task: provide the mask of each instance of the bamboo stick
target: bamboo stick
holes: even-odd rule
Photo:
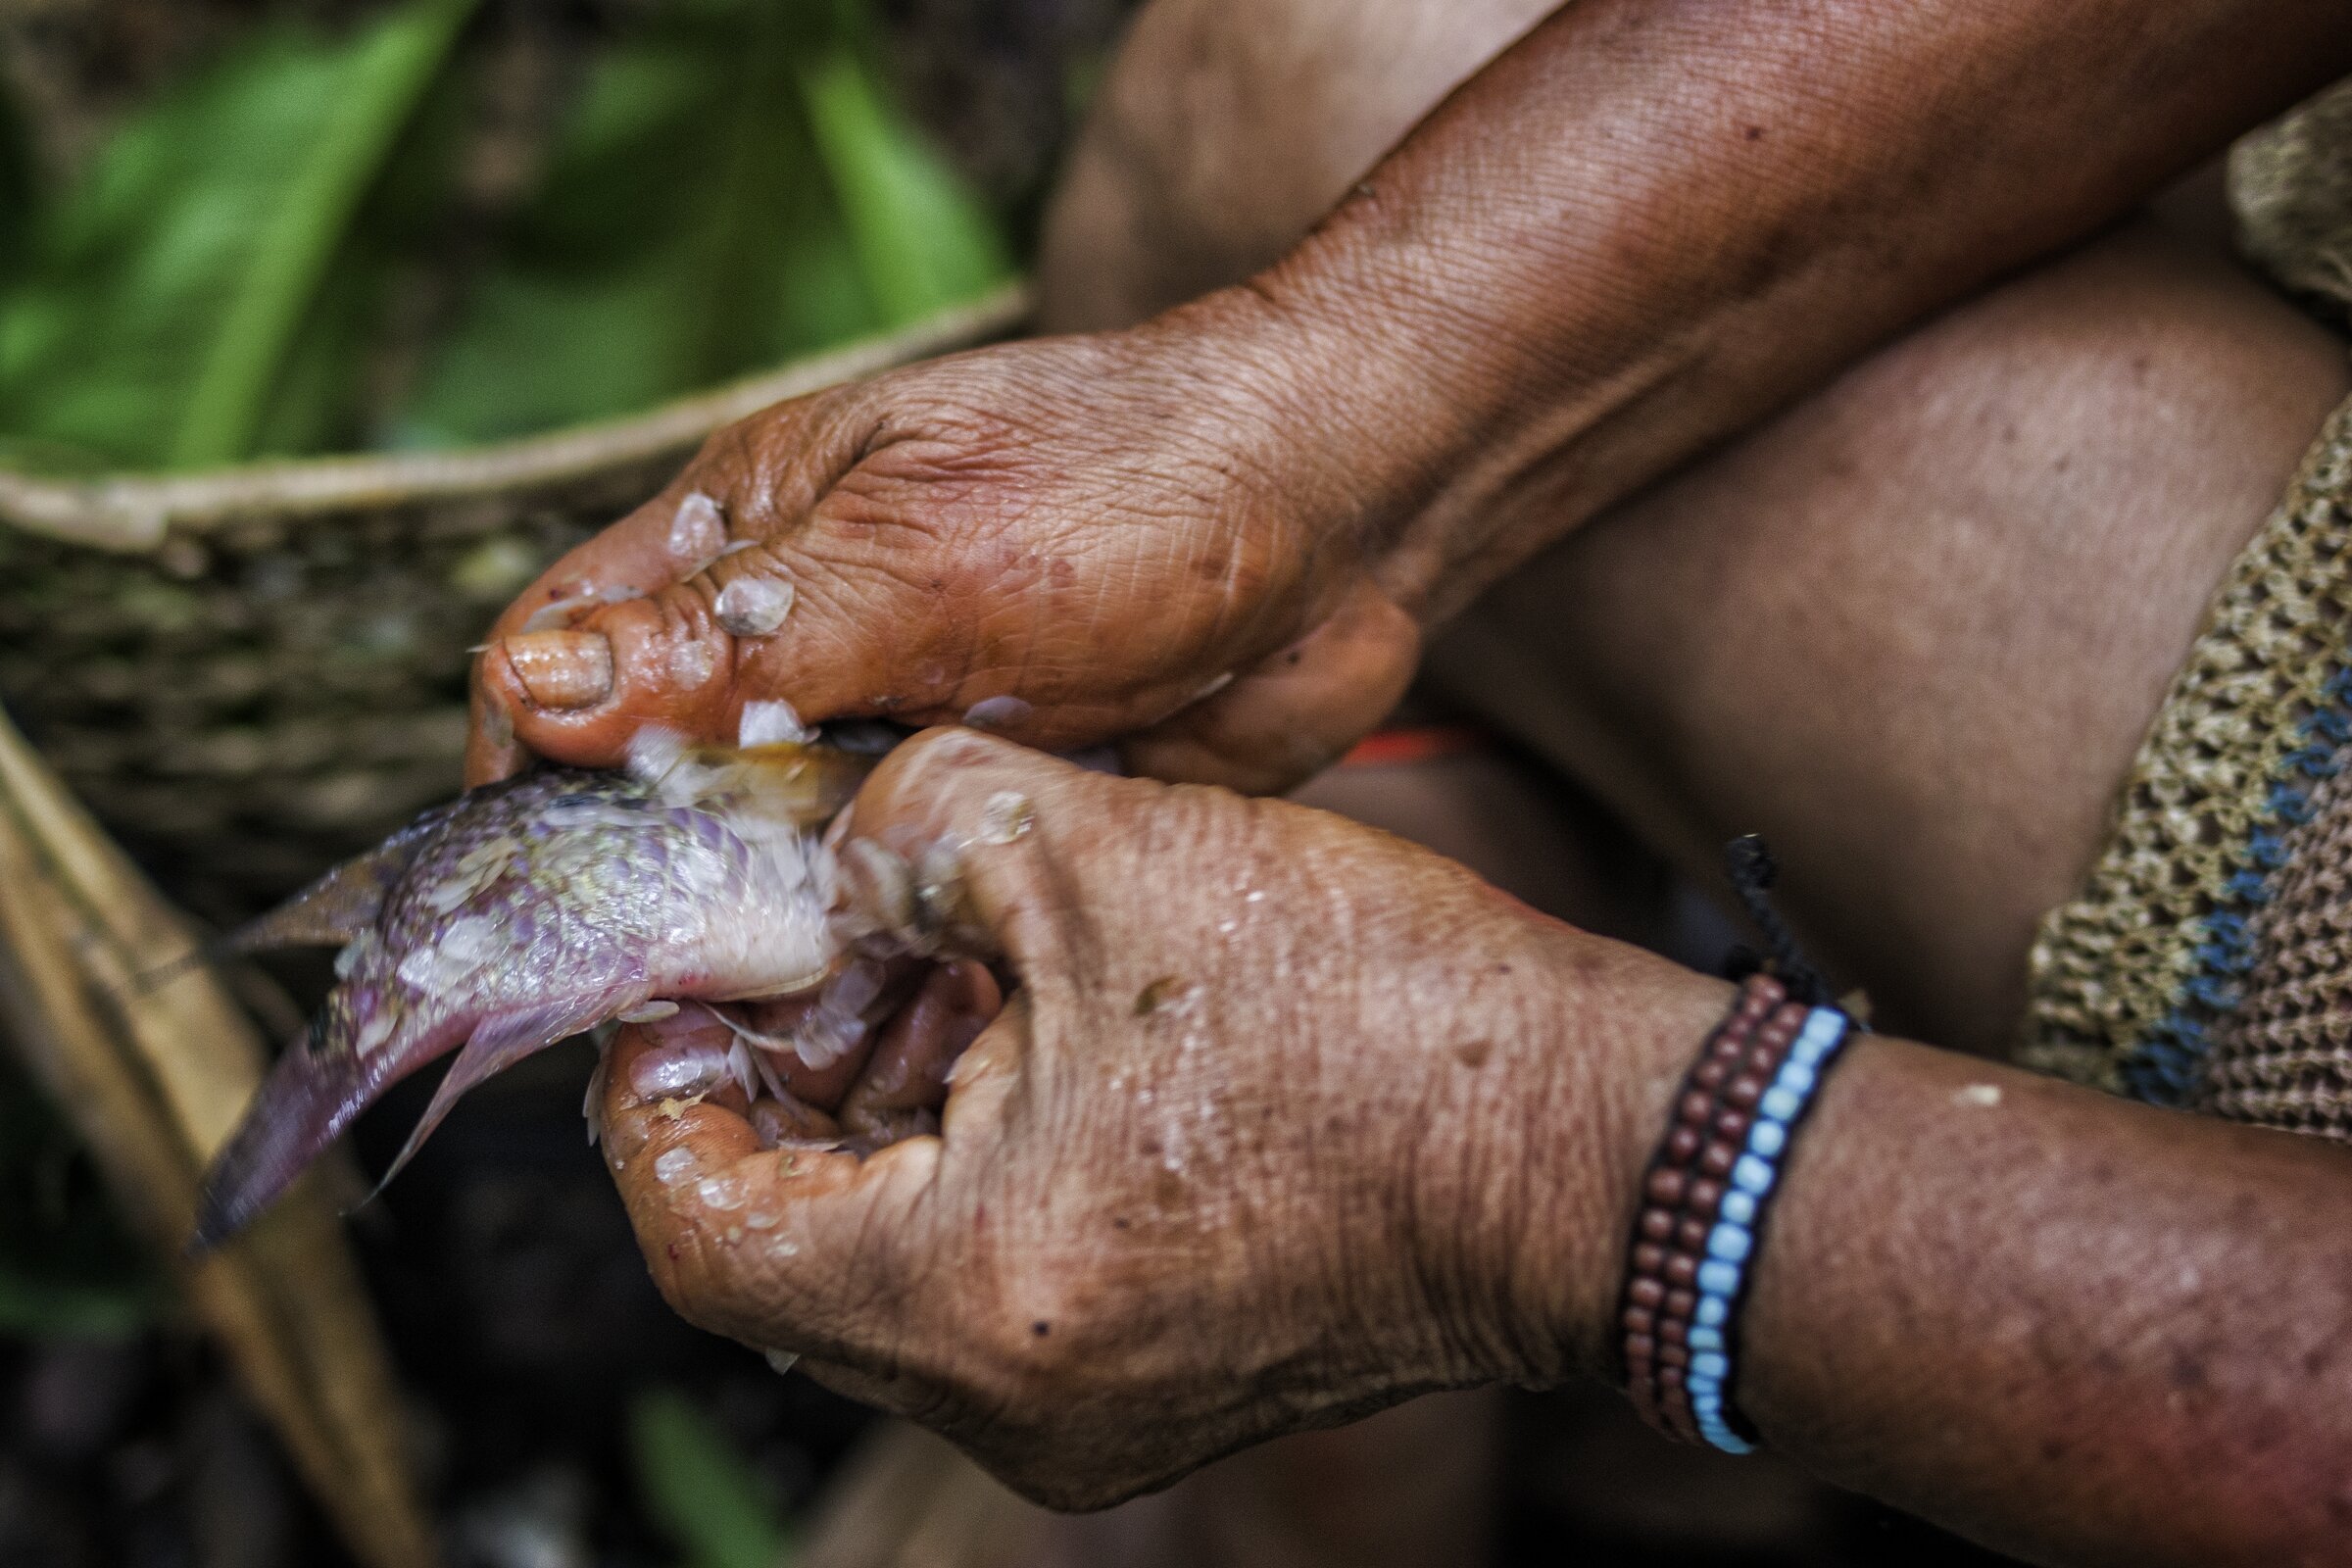
[[[80,1129],[126,1213],[177,1274],[194,1314],[216,1338],[357,1557],[373,1568],[426,1568],[438,1555],[407,1463],[399,1394],[358,1270],[318,1181],[307,1179],[246,1235],[191,1266],[182,1257],[203,1169],[260,1080],[264,1054],[258,1034],[210,970],[188,968],[162,986],[139,982],[192,946],[183,924],[49,773],[7,720],[0,718],[0,1002],[30,1066]]]

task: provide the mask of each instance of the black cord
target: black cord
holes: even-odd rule
[[[1728,875],[1746,911],[1769,945],[1769,955],[1761,957],[1744,949],[1735,949],[1725,968],[1735,980],[1760,968],[1769,970],[1787,989],[1790,999],[1811,1006],[1825,1002],[1828,988],[1819,973],[1807,960],[1768,896],[1777,879],[1777,866],[1762,837],[1752,834],[1734,839],[1726,846],[1725,855]]]

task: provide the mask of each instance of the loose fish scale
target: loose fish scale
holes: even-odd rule
[[[870,756],[781,741],[736,752],[662,746],[662,764],[624,774],[551,770],[477,792],[433,812],[258,926],[244,951],[345,934],[334,986],[306,1045],[283,1058],[209,1178],[200,1237],[215,1240],[241,1225],[364,1106],[416,1067],[466,1045],[418,1130],[419,1138],[464,1089],[557,1038],[665,998],[716,1001],[787,994],[822,980],[834,950],[824,913],[827,857],[815,833],[872,763]]]

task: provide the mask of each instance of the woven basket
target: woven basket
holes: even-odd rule
[[[1027,310],[1016,287],[913,325],[632,417],[466,452],[264,464],[205,474],[51,481],[0,470],[0,701],[80,798],[183,906],[220,923],[251,913],[459,787],[468,652],[498,610],[557,556],[654,491],[711,429],[783,398],[1011,332]]]

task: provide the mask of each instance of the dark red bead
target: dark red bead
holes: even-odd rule
[[[1639,1223],[1639,1234],[1645,1240],[1662,1243],[1671,1240],[1675,1226],[1674,1213],[1665,1207],[1652,1206],[1644,1209]]]
[[[1711,1138],[1738,1146],[1743,1146],[1752,1121],[1750,1114],[1741,1110],[1727,1108],[1718,1112],[1710,1128]]]
[[[1645,1194],[1650,1202],[1669,1208],[1677,1207],[1684,1201],[1690,1179],[1688,1172],[1681,1169],[1662,1167],[1651,1171],[1645,1184]]]
[[[1637,1306],[1629,1306],[1622,1315],[1622,1326],[1629,1335],[1653,1335],[1657,1328],[1657,1321],[1655,1312]]]
[[[1703,1136],[1697,1128],[1678,1124],[1669,1133],[1664,1145],[1664,1152],[1668,1160],[1676,1165],[1688,1165],[1699,1154],[1703,1142]]]
[[[1662,1277],[1663,1266],[1666,1261],[1666,1253],[1663,1248],[1653,1243],[1642,1243],[1635,1247],[1632,1253],[1632,1266],[1635,1273]]]
[[[1700,1062],[1690,1073],[1690,1078],[1693,1086],[1711,1092],[1719,1089],[1732,1072],[1731,1064],[1719,1059],[1709,1058]]]
[[[1712,1179],[1700,1178],[1690,1185],[1686,1201],[1688,1209],[1710,1220],[1716,1215],[1724,1191],[1723,1184]]]
[[[1712,1112],[1714,1099],[1706,1093],[1693,1091],[1684,1095],[1678,1104],[1677,1113],[1682,1122],[1693,1126],[1703,1126]]]
[[[1710,1227],[1707,1222],[1693,1215],[1686,1215],[1680,1222],[1676,1239],[1680,1249],[1695,1254],[1704,1250]]]
[[[1641,1365],[1650,1362],[1655,1355],[1657,1348],[1655,1338],[1647,1335],[1629,1335],[1625,1341],[1624,1349],[1630,1364]]]
[[[1664,1395],[1671,1396],[1682,1392],[1685,1382],[1685,1372],[1682,1366],[1659,1366],[1654,1375],[1655,1384]]]
[[[1694,1287],[1698,1261],[1690,1255],[1679,1252],[1666,1256],[1659,1274],[1669,1285],[1688,1288]]]
[[[1690,1353],[1686,1347],[1674,1345],[1658,1345],[1654,1353],[1661,1368],[1683,1369],[1689,1365]]]
[[[1687,1346],[1688,1333],[1690,1326],[1686,1320],[1668,1319],[1656,1326],[1656,1338],[1663,1344],[1680,1347]]]
[[[1750,1072],[1744,1072],[1730,1080],[1723,1088],[1721,1098],[1729,1105],[1751,1109],[1760,1100],[1768,1085],[1760,1075]]]
[[[1696,1162],[1696,1166],[1703,1174],[1719,1178],[1728,1177],[1738,1155],[1732,1145],[1719,1141],[1708,1144],[1701,1152]]]
[[[1694,1291],[1682,1289],[1665,1292],[1661,1286],[1664,1297],[1662,1305],[1665,1314],[1687,1320],[1692,1316],[1695,1310],[1696,1298]]]
[[[1639,1306],[1655,1309],[1668,1299],[1665,1285],[1654,1277],[1637,1277],[1629,1283],[1627,1294],[1629,1300]],[[1687,1308],[1681,1315],[1690,1315]]]

